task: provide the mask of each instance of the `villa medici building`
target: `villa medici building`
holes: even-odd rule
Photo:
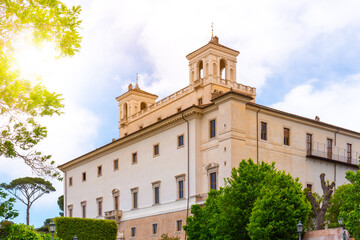
[[[182,228],[192,204],[203,204],[210,189],[217,189],[224,184],[224,178],[230,177],[231,169],[237,167],[242,159],[252,158],[254,162],[275,162],[277,169],[284,170],[294,177],[298,177],[303,186],[320,193],[321,189],[319,175],[324,172],[327,180],[336,182],[337,187],[345,182],[345,172],[349,170],[357,170],[360,133],[322,122],[318,118],[310,119],[260,105],[255,103],[256,89],[236,82],[237,51],[220,44],[217,36],[211,38],[209,43],[186,56],[189,61],[189,85],[158,102],[155,94],[141,90],[138,85],[129,85],[127,92],[116,98],[119,109],[119,138],[106,145],[89,152],[60,166],[65,176],[65,216],[90,218],[113,219],[119,224],[119,239],[158,239],[163,233],[180,236],[184,240],[185,234]]]

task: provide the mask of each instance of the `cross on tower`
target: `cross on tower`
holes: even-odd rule
[[[212,31],[212,39],[213,37],[213,21],[211,25]]]

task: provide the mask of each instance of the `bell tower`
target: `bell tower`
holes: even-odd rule
[[[189,83],[192,84],[199,80],[207,79],[208,80],[224,80],[234,82],[236,82],[236,70],[237,56],[239,55],[239,51],[234,50],[220,44],[219,43],[219,38],[216,36],[212,36],[209,43],[186,56],[189,61]]]
[[[158,97],[158,96],[142,90],[140,88],[138,85],[138,80],[137,78],[135,87],[131,84],[129,84],[127,92],[120,96],[115,99],[118,101],[119,113],[119,134],[121,138],[125,134],[128,125],[131,121],[131,117],[136,114],[147,111],[151,105],[153,105]]]

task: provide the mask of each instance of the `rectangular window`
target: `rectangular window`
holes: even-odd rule
[[[101,198],[97,198],[97,204],[98,216],[102,216],[103,203],[102,196]]]
[[[159,204],[160,200],[159,202],[159,187],[155,187],[154,190],[154,202],[155,204]]]
[[[216,180],[217,180],[216,172],[212,172],[214,173],[210,173],[210,189],[212,189],[216,190],[217,188]]]
[[[178,182],[178,199],[183,199],[184,197],[184,182],[185,181],[181,180],[179,181]]]
[[[98,177],[102,176],[102,166],[101,165],[97,167],[97,175]]]
[[[185,190],[184,191],[185,174],[181,174],[176,176],[175,175],[176,180],[177,190],[177,199],[182,199],[184,198],[184,194]]]
[[[180,232],[181,230],[182,232],[182,220],[177,220],[176,223],[176,231]]]
[[[216,120],[214,119],[210,121],[210,138],[214,138],[216,135]]]
[[[135,153],[132,153],[132,164],[136,164],[137,162],[137,152],[133,152]]]
[[[184,146],[184,135],[180,135],[179,137],[178,135],[178,147],[180,147]]]
[[[115,210],[119,210],[119,196],[114,196],[114,208]]]
[[[306,134],[306,145],[307,155],[312,155],[312,134]]]
[[[311,193],[312,191],[312,184],[307,184],[307,188],[308,188]]]
[[[288,128],[284,128],[284,145],[288,145],[289,147],[290,143],[290,129]]]
[[[135,237],[136,235],[136,227],[132,227],[131,230],[131,237]]]
[[[267,123],[265,122],[261,122],[261,139],[263,140],[267,140]]]
[[[198,100],[198,105],[202,105],[203,104],[203,100],[204,99],[200,98]]]
[[[153,153],[154,157],[159,155],[159,144],[155,144],[153,147]]]
[[[73,205],[69,205],[68,208],[68,213],[69,211],[68,216],[69,217],[73,217]]]
[[[152,183],[153,193],[153,204],[159,204],[160,202],[160,184],[161,182],[159,181],[154,182]]]
[[[132,205],[133,209],[137,209],[138,207],[138,188],[135,188],[131,190],[132,194]]]
[[[158,226],[158,225],[159,224],[156,223],[152,224],[152,234],[155,235],[157,234]]]
[[[328,159],[332,159],[332,139],[329,139],[328,137],[327,142],[327,157]]]
[[[83,182],[86,181],[86,172],[83,172],[82,175],[82,180]]]
[[[71,176],[69,179],[69,186],[72,186],[73,184],[73,178]]]
[[[115,158],[113,166],[114,170],[115,171],[119,169],[119,161],[120,160],[116,159]]]
[[[347,143],[347,162],[350,163],[351,163],[352,157],[352,145],[353,144]]]
[[[86,201],[82,202],[81,202],[82,216],[82,218],[86,218]]]

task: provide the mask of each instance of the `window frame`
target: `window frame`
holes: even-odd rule
[[[135,238],[136,236],[136,227],[131,227],[130,230],[130,238]]]
[[[69,177],[69,182],[68,186],[71,187],[73,186],[73,177],[71,177],[73,176]]]
[[[153,145],[153,157],[157,157],[160,156],[160,143],[157,143]]]
[[[306,151],[307,155],[312,155],[313,147],[313,134],[309,133],[306,133]]]
[[[216,133],[216,118],[209,120],[209,139],[212,139],[216,138],[217,134]],[[212,123],[213,121],[214,125],[213,127]]]
[[[268,132],[267,129],[268,131],[267,124],[268,126],[267,122],[263,121],[261,121],[260,126],[260,139],[266,141],[268,140],[267,133]],[[265,129],[263,129],[263,126],[265,126]]]
[[[152,183],[153,193],[153,205],[159,205],[160,203],[160,189],[161,181],[156,181]]]
[[[216,180],[215,178],[216,190],[217,190],[219,185],[218,178],[219,180],[218,171],[219,165],[216,163],[212,163],[208,164],[205,168],[207,170],[208,180],[208,186],[209,192],[212,188],[210,187],[212,186],[211,183],[211,175],[212,173],[216,173]]]
[[[327,138],[326,143],[326,156],[328,159],[332,159],[333,155],[333,139],[331,138]],[[329,145],[330,142],[330,147]]]
[[[101,177],[103,172],[102,165],[98,165],[100,166],[97,166],[97,177]]]
[[[179,233],[183,231],[183,220],[181,219],[177,219],[175,222],[175,229],[176,229],[175,233]],[[180,224],[180,229],[179,226],[179,222]]]
[[[181,200],[185,199],[185,176],[187,175],[183,174],[178,174],[180,175],[175,176],[176,182],[176,198],[177,200]],[[180,187],[180,182],[182,182],[182,196],[181,198],[180,189],[181,191]]]
[[[73,217],[73,204],[69,204],[71,205],[68,205],[67,209],[68,207],[68,217]]]
[[[113,210],[120,210],[120,191],[118,189],[114,189],[112,192],[113,200]]]
[[[178,135],[177,138],[177,148],[180,149],[178,148],[183,148],[184,146],[184,134],[180,134],[182,135]],[[182,138],[182,141],[180,141],[180,138]]]
[[[118,171],[119,169],[119,159],[117,158],[118,159],[114,159],[113,162],[113,171]]]
[[[99,217],[103,216],[103,197],[99,197],[96,199],[97,207],[97,216]]]
[[[87,180],[87,176],[86,171],[84,172],[82,172],[82,182],[86,182]]]
[[[290,146],[290,130],[292,130],[288,127],[284,127],[283,130],[283,145],[286,146]]]
[[[157,236],[158,234],[158,226],[159,228],[158,224],[159,225],[156,221],[155,223],[152,223],[152,231],[150,232],[152,232],[151,236]]]
[[[137,150],[135,153],[134,151],[131,155],[131,161],[132,165],[139,163],[138,162],[138,155]]]
[[[139,189],[140,188],[136,187],[131,189],[132,199],[132,210],[138,209],[139,207],[139,202],[138,204],[139,198]]]
[[[351,143],[347,143],[346,150],[346,157],[347,163],[351,163],[352,161],[352,145]]]
[[[79,204],[81,204],[81,218],[86,218],[87,206],[87,201],[83,201]]]

